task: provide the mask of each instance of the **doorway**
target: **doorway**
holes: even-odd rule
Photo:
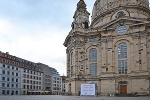
[[[127,94],[127,85],[120,85],[120,94]]]

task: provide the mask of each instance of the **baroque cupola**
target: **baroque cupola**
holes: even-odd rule
[[[72,24],[72,29],[80,28],[87,29],[89,28],[89,16],[90,14],[87,10],[86,5],[84,1],[85,0],[80,0],[77,4],[77,6],[74,16],[73,15],[74,20]]]
[[[122,16],[126,16],[134,18],[148,18],[150,17],[149,6],[149,0],[96,0],[94,6],[93,6],[91,26],[94,27],[98,27],[103,25],[106,24],[111,21],[117,18],[117,13],[120,14],[119,12],[122,12],[120,13],[124,15]],[[112,14],[116,15],[114,18]],[[99,22],[100,22],[98,26],[97,23]],[[104,23],[105,21],[106,23]]]

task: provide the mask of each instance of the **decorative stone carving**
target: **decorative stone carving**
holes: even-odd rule
[[[77,10],[86,10],[86,5],[84,1],[85,0],[80,0],[77,5]]]

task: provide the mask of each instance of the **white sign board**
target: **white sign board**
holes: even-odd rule
[[[81,84],[81,94],[79,95],[88,95],[92,96],[95,95],[95,84]]]

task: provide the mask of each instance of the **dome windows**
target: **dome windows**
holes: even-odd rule
[[[116,18],[117,18],[127,15],[122,11],[121,11],[116,14]]]

